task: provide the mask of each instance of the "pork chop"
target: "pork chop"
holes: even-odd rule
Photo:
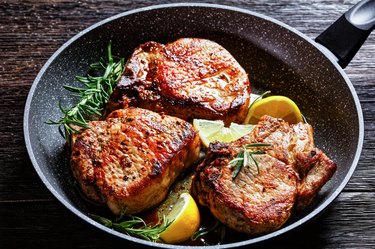
[[[228,51],[215,42],[203,39],[191,38],[183,38],[166,45],[154,42],[147,42],[136,48],[128,61],[123,74],[110,99],[108,106],[109,111],[130,106],[136,106],[178,117],[190,121],[194,118],[200,118],[218,120],[223,120],[227,125],[231,122],[242,123],[246,116],[250,97],[250,84],[246,72]]]
[[[72,145],[71,167],[74,175],[84,193],[91,199],[106,203],[113,213],[118,215],[123,210],[128,214],[135,214],[151,208],[163,201],[167,194],[170,186],[183,171],[199,159],[200,144],[199,137],[191,124],[178,118],[160,114],[140,108],[130,108],[126,109],[113,111],[104,121],[93,121],[89,123],[90,128],[75,136]]]
[[[279,228],[288,220],[295,207],[301,210],[311,203],[314,197],[320,189],[332,176],[336,169],[336,164],[329,159],[321,150],[315,148],[312,129],[310,125],[301,123],[294,125],[290,125],[281,119],[264,116],[253,131],[249,134],[231,143],[211,143],[206,158],[198,167],[193,179],[191,192],[201,204],[208,207],[216,218],[234,230],[252,235],[270,232]],[[243,145],[259,143],[271,144],[266,147],[252,147],[249,151],[264,151],[264,155],[253,155],[258,167],[254,162],[248,166],[244,166],[237,176],[233,177],[234,166],[230,163],[243,149]]]

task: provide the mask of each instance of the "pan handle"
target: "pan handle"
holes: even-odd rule
[[[375,27],[375,0],[363,0],[356,4],[316,38],[315,41],[321,44],[329,50],[338,58],[338,62],[341,67],[345,68],[360,48]]]

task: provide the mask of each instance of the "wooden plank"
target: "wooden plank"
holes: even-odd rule
[[[45,201],[38,200],[32,201],[0,202],[0,235],[2,248],[49,248],[52,244],[54,248],[114,248],[120,245],[126,247],[126,242],[107,235],[91,226],[72,214],[57,201]],[[262,248],[299,248],[303,245],[319,245],[323,248],[375,248],[375,233],[375,212],[374,193],[342,193],[325,214],[310,224],[306,224],[302,228],[274,240],[270,243],[265,243]],[[24,210],[26,204],[28,209]]]

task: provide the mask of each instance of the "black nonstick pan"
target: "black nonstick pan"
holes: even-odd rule
[[[28,152],[35,169],[46,186],[59,201],[79,217],[96,227],[115,236],[123,238],[129,244],[129,248],[159,247],[166,248],[176,248],[177,246],[149,242],[111,230],[91,219],[88,214],[93,212],[97,209],[81,196],[75,185],[69,169],[64,151],[65,140],[60,136],[57,127],[45,124],[49,119],[57,120],[61,115],[57,104],[60,100],[64,106],[74,103],[74,99],[63,89],[63,85],[73,85],[75,75],[84,75],[87,71],[88,65],[106,54],[107,45],[111,40],[113,54],[129,57],[133,49],[140,44],[151,40],[163,43],[171,42],[182,37],[198,37],[212,40],[220,44],[232,54],[248,73],[253,92],[260,93],[270,89],[273,94],[288,96],[297,103],[307,120],[314,128],[316,145],[338,164],[337,172],[319,193],[314,203],[301,213],[297,214],[280,229],[265,235],[254,237],[235,236],[217,247],[222,248],[239,247],[261,242],[286,233],[315,218],[325,210],[340,193],[349,180],[355,169],[362,149],[364,131],[361,107],[353,86],[342,68],[346,66],[374,27],[375,21],[375,0],[361,1],[314,41],[292,28],[271,18],[242,9],[218,5],[204,4],[174,4],[149,7],[123,13],[100,22],[79,33],[62,46],[46,63],[33,83],[26,103],[24,119],[24,133]]]

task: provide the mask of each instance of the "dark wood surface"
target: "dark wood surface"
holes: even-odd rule
[[[118,247],[127,248],[126,242],[109,236],[90,226],[72,214],[50,194],[36,174],[27,154],[23,137],[23,116],[25,101],[32,83],[38,72],[47,60],[61,45],[78,32],[100,20],[127,10],[159,3],[168,3],[176,1],[151,0],[135,1],[102,1],[43,0],[39,1],[0,1],[0,248],[111,248]],[[354,175],[344,190],[331,207],[316,221],[264,245],[268,248],[352,248],[375,248],[375,91],[375,34],[372,34],[350,64],[345,70],[357,91],[363,110],[365,122],[365,139],[362,155]],[[273,17],[294,27],[313,39],[357,1],[316,0],[312,1],[297,0],[265,1],[257,0],[251,1],[205,1],[241,7]]]

